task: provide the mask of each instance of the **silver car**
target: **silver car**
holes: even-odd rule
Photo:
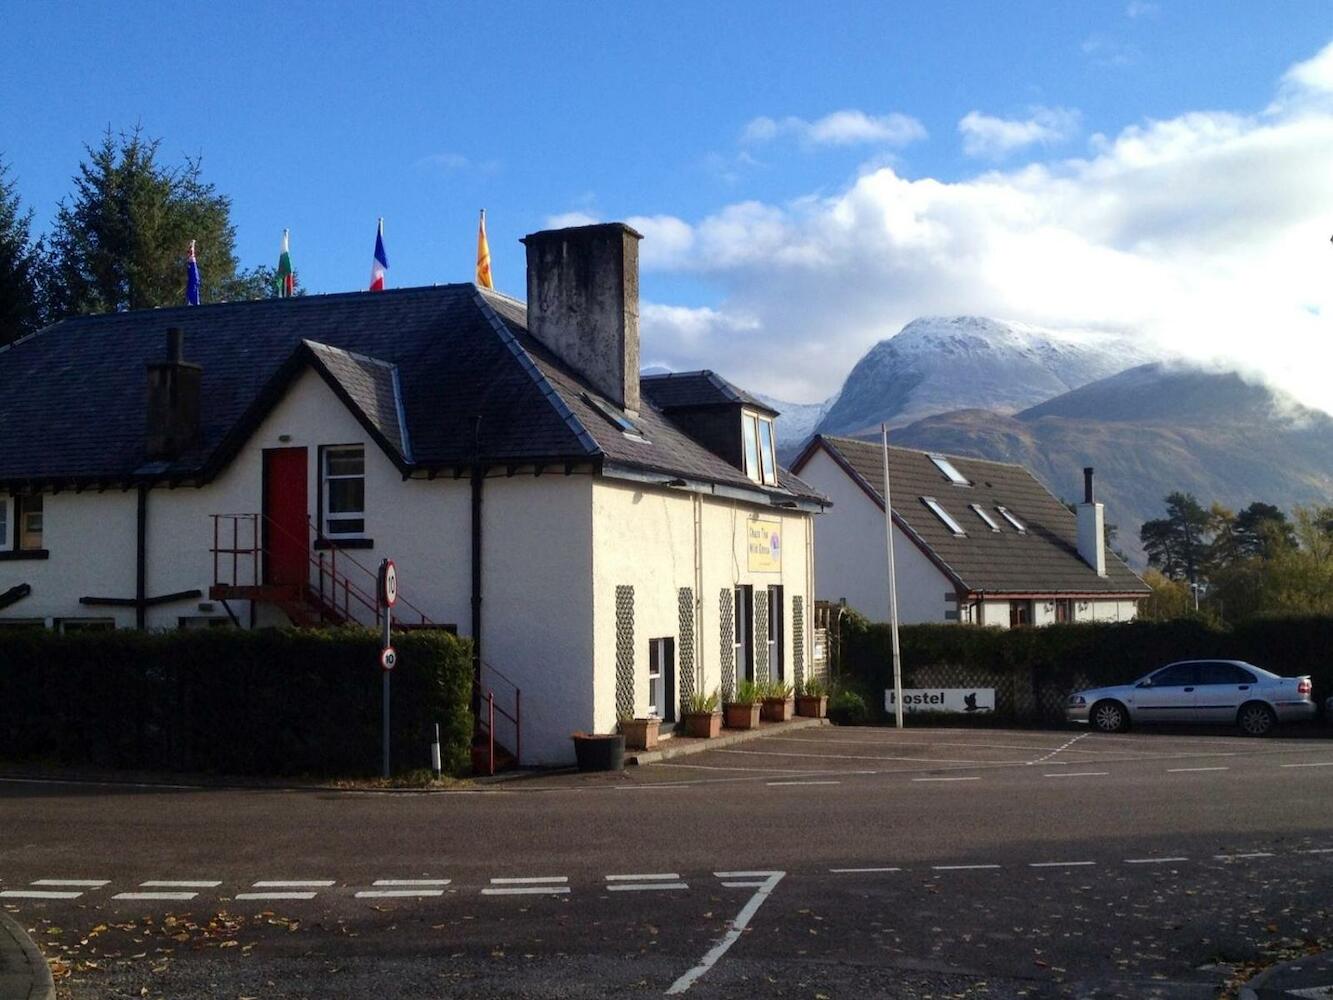
[[[1100,732],[1121,732],[1133,724],[1150,722],[1236,724],[1246,735],[1265,736],[1280,722],[1312,719],[1316,712],[1310,676],[1282,677],[1243,661],[1225,660],[1193,660],[1171,663],[1131,684],[1080,691],[1068,696],[1065,715],[1070,722],[1087,723]]]

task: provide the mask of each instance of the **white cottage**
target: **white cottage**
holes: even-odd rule
[[[1092,469],[1085,469],[1085,499],[1072,513],[1023,466],[891,447],[889,453],[894,552],[899,616],[903,623],[955,622],[1010,627],[1082,621],[1127,621],[1150,590],[1104,542],[1104,506],[1093,498]],[[806,447],[792,465],[802,478],[833,501],[833,510],[820,520],[816,536],[817,594],[820,600],[845,601],[875,621],[888,620],[887,548],[885,542],[883,449],[880,443],[819,434]]]
[[[772,410],[709,372],[639,377],[637,232],[613,223],[528,235],[528,304],[467,284],[154,310],[70,319],[0,350],[0,627],[147,628],[374,622],[374,569],[383,556],[396,560],[402,595],[396,620],[404,626],[453,627],[478,643],[477,686],[512,713],[521,688],[522,763],[545,764],[571,760],[573,730],[610,731],[626,713],[675,719],[692,691],[731,690],[738,677],[800,679],[812,660],[813,518],[829,501],[776,464]]]

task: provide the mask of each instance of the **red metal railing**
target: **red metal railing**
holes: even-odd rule
[[[487,742],[487,773],[493,775],[496,767],[496,714],[512,725],[514,764],[521,765],[521,691],[513,681],[487,662],[482,661],[482,685],[485,691],[483,699],[485,716],[485,721],[478,720],[479,725],[485,728],[484,736]],[[497,704],[494,687],[486,687],[486,674],[512,691],[512,712]]]

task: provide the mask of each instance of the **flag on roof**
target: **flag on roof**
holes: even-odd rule
[[[385,272],[389,266],[383,243],[383,221],[381,217],[378,222],[376,241],[371,276],[370,290],[375,291],[385,290]]]
[[[491,261],[485,225],[485,209],[482,209],[480,215],[476,267],[476,285],[493,290],[493,281],[491,271]]]
[[[275,278],[276,290],[278,297],[291,297],[294,293],[294,272],[289,251],[289,230],[284,229],[280,256]]]
[[[188,305],[199,305],[201,280],[196,258],[195,241],[191,239],[187,264],[187,280],[186,299]]]

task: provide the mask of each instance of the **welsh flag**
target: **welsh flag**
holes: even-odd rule
[[[291,297],[294,293],[294,274],[289,249],[289,230],[284,229],[281,250],[275,280],[275,284],[278,297]]]
[[[389,266],[383,243],[383,219],[379,218],[372,268],[372,275],[369,290],[374,291],[382,291],[385,287],[385,273]]]

